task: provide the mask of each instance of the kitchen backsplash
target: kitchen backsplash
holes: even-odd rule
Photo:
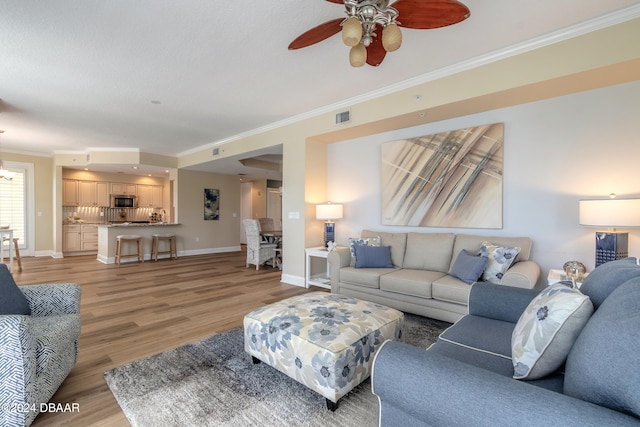
[[[128,208],[124,209],[100,207],[73,207],[65,206],[63,209],[63,219],[71,219],[78,218],[85,222],[96,223],[100,223],[118,221],[147,221],[151,219],[151,213],[162,213],[162,209],[148,208]],[[120,215],[124,212],[124,218]],[[99,214],[103,212],[103,217]]]

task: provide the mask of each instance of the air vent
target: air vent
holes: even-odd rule
[[[214,148],[213,151],[213,155],[215,156],[219,155],[219,148]]]
[[[336,114],[335,119],[335,124],[342,124],[350,121],[350,110],[347,110]]]

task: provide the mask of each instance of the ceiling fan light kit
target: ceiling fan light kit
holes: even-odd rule
[[[297,37],[289,46],[290,50],[303,48],[319,42],[341,32],[343,43],[351,48],[349,56],[350,64],[355,67],[361,67],[366,63],[373,66],[380,65],[388,52],[392,52],[399,49],[402,43],[402,34],[400,27],[419,29],[430,29],[443,27],[459,23],[470,16],[469,8],[456,0],[398,0],[390,6],[390,0],[325,0],[332,3],[344,4],[348,18],[328,21],[309,30]]]
[[[349,58],[351,66],[355,67],[359,67],[363,66],[366,62],[367,58],[367,52],[365,46],[359,43],[351,48]]]
[[[342,25],[342,37],[343,43],[347,46],[353,47],[360,43],[363,34],[362,25],[359,20],[355,17],[349,17]]]
[[[374,37],[379,37],[375,30],[378,25],[383,28],[382,37],[382,43],[385,52],[393,51],[386,48],[385,43],[385,34],[387,34],[387,44],[396,50],[400,47],[401,39],[401,34],[395,20],[398,15],[398,11],[389,5],[389,0],[344,0],[344,3],[348,17],[342,26],[342,37],[345,44],[352,47],[350,54],[350,62],[352,66],[357,67],[363,66],[367,61],[367,48],[372,45]],[[395,33],[392,28],[390,34],[384,31],[392,25],[395,29]]]
[[[402,41],[402,34],[397,24],[393,23],[388,25],[383,29],[382,34],[382,43],[384,48],[386,52],[392,52],[400,48]]]

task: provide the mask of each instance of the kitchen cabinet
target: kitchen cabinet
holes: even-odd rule
[[[81,239],[81,224],[74,224],[72,225],[63,225],[63,252],[74,252],[82,250]]]
[[[111,194],[120,195],[137,195],[137,185],[128,183],[111,183]]]
[[[105,182],[85,181],[78,181],[78,200],[79,206],[97,206],[106,207],[110,205],[109,190],[109,183]]]
[[[161,208],[164,206],[163,203],[163,186],[159,186],[155,185],[153,186],[152,187],[152,203],[154,208]]]
[[[98,226],[94,224],[81,224],[81,251],[98,251]]]
[[[108,207],[110,206],[110,183],[106,182],[96,182],[96,194],[97,206],[101,206]]]
[[[62,190],[63,196],[63,206],[79,206],[78,189],[78,181],[76,180],[62,179],[63,186]]]
[[[63,226],[63,252],[71,253],[72,252],[97,252],[98,248],[98,228],[97,224],[67,224]]]
[[[163,202],[162,196],[163,190],[163,186],[151,185],[145,185],[139,184],[137,187],[138,207],[162,208],[163,206],[162,202]]]

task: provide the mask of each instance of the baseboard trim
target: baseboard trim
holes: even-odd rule
[[[209,254],[217,253],[234,252],[241,251],[241,246],[231,246],[229,247],[210,248],[191,250],[183,251],[179,251],[177,255],[181,256],[204,255]]]
[[[301,287],[305,287],[305,279],[304,277],[287,274],[282,274],[281,277],[281,282],[288,284],[297,286]]]

